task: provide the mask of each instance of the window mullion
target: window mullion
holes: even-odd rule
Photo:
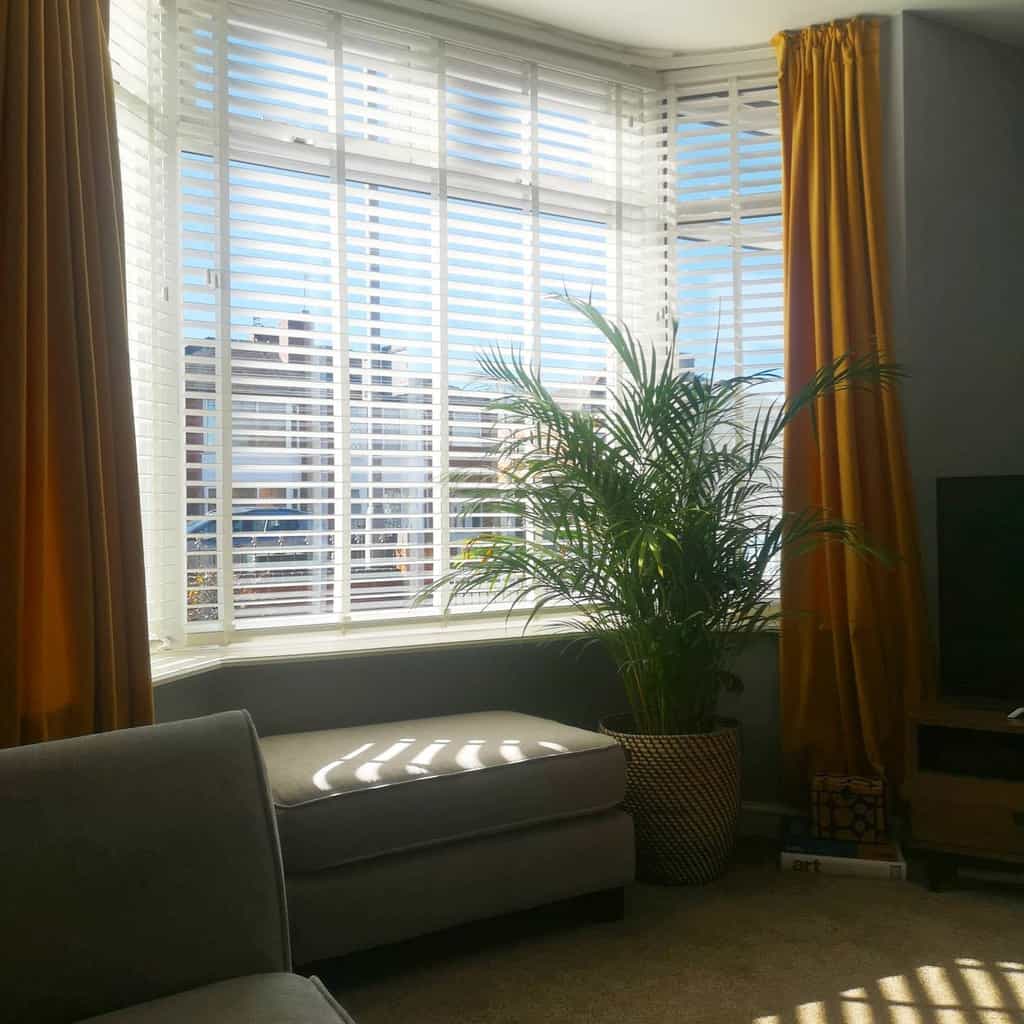
[[[678,106],[676,92],[666,92],[653,100],[653,112],[648,105],[652,100],[645,99],[643,106],[643,130],[641,156],[644,188],[650,188],[650,206],[643,211],[642,243],[644,254],[644,282],[640,292],[645,309],[640,311],[641,321],[651,329],[655,351],[660,358],[677,359],[672,330],[674,317],[678,315],[678,287],[676,252],[681,227],[675,201],[677,166],[675,147]]]
[[[530,105],[530,114],[528,123],[529,139],[529,161],[530,205],[529,210],[530,226],[530,330],[527,336],[530,345],[529,364],[538,376],[542,369],[541,358],[542,277],[541,260],[540,229],[539,138],[539,100],[538,71],[536,63],[529,63],[528,68],[528,81]],[[528,544],[535,543],[538,539],[534,529],[529,523],[523,523],[523,537]],[[520,424],[513,424],[513,429],[517,429]]]
[[[531,280],[531,305],[530,364],[538,374],[541,368],[541,306],[543,299],[541,291],[540,208],[539,165],[539,106],[537,65],[529,64],[530,113],[528,129],[530,133],[530,178]]]
[[[333,344],[334,390],[333,424],[334,464],[334,614],[342,625],[349,623],[351,612],[351,464],[351,398],[349,341],[346,227],[347,213],[347,174],[344,120],[344,18],[337,14],[334,24],[334,112],[336,200],[336,248],[338,281],[335,290],[338,325]]]
[[[219,4],[217,8],[216,57],[218,129],[217,142],[218,204],[218,264],[215,281],[218,305],[220,412],[220,465],[221,475],[217,506],[218,548],[220,553],[218,583],[222,627],[225,638],[231,641],[234,630],[233,489],[233,405],[232,364],[230,203],[231,199],[230,170],[230,133],[227,5]]]
[[[624,226],[623,203],[624,199],[623,176],[623,90],[621,85],[615,85],[614,92],[615,179],[614,236],[614,316],[621,321],[626,319],[624,285]],[[613,357],[608,362],[609,379],[606,400],[610,405],[612,395],[618,393],[622,374],[622,360],[617,353],[610,353]]]
[[[678,298],[679,273],[678,266],[678,238],[680,230],[677,196],[677,178],[678,174],[676,144],[679,113],[678,89],[673,89],[668,97],[665,146],[658,173],[659,177],[655,201],[658,208],[657,214],[662,234],[663,253],[662,274],[663,287],[661,320],[663,325],[665,350],[668,356],[676,361],[676,371],[680,371],[678,343],[674,333],[675,320],[679,317]]]
[[[163,163],[165,191],[164,199],[167,222],[165,226],[163,259],[166,285],[165,302],[173,355],[175,401],[170,421],[166,423],[166,453],[174,456],[173,506],[164,513],[171,523],[172,551],[172,571],[169,579],[159,581],[171,612],[172,647],[183,641],[187,630],[188,563],[186,545],[186,472],[184,419],[186,404],[183,348],[181,344],[182,258],[181,216],[179,207],[180,175],[178,128],[178,103],[179,77],[176,72],[178,53],[178,29],[177,4],[171,3],[164,8],[165,28],[161,41],[160,74],[166,97],[164,113],[164,148],[160,155]]]
[[[442,40],[438,45],[437,131],[438,143],[437,196],[438,265],[439,353],[435,391],[437,398],[434,407],[437,411],[434,425],[435,475],[433,490],[435,496],[433,521],[434,571],[447,572],[449,568],[451,536],[451,487],[449,479],[451,428],[449,408],[448,279],[448,189],[447,166],[447,48]],[[443,610],[447,608],[451,588],[447,586],[434,598]]]
[[[731,200],[730,207],[732,290],[732,316],[734,375],[738,376],[744,374],[743,330],[742,325],[743,304],[742,233],[742,208],[740,196],[739,110],[738,81],[736,76],[729,78],[729,117]]]

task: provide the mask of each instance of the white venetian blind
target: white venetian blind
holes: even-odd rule
[[[176,585],[180,528],[177,516],[180,449],[178,442],[178,357],[171,283],[174,279],[173,193],[168,145],[166,70],[166,25],[163,6],[156,0],[111,0],[109,45],[114,87],[123,198],[127,312],[150,629],[154,641],[168,640],[177,632],[179,589]]]
[[[702,370],[709,370],[717,331],[719,368],[728,375],[782,367],[782,285],[781,162],[777,85],[772,77],[749,79],[738,78],[681,89],[675,98],[677,261],[677,293],[681,355]]]
[[[271,13],[254,14],[247,5],[195,4],[178,7],[181,96],[182,303],[185,365],[186,585],[189,623],[240,626],[272,620],[335,614],[340,428],[337,412],[345,374],[336,343],[341,321],[340,237],[333,57],[330,19],[307,12],[292,22]]]
[[[416,594],[433,577],[439,491],[443,469],[441,445],[441,216],[436,174],[439,148],[439,45],[434,39],[344,21],[338,28],[344,77],[341,104],[344,162],[345,272],[348,364],[350,369],[347,491],[350,525],[338,554],[345,567],[344,610],[356,617],[380,617],[395,608],[409,608]]]
[[[743,408],[744,416],[753,417],[759,406],[783,396],[783,275],[781,199],[781,152],[777,84],[771,72],[677,86],[669,96],[665,109],[671,124],[674,150],[675,289],[680,370],[710,373],[717,343],[717,377],[777,371],[778,379],[759,384],[755,390],[756,401]],[[781,445],[774,461],[781,470]],[[774,506],[764,511],[775,515],[779,510]]]
[[[446,452],[448,471],[468,479],[452,483],[444,496],[448,507],[438,548],[456,559],[474,537],[493,531],[522,536],[522,524],[502,514],[495,502],[500,498],[501,469],[486,449],[514,425],[487,408],[495,395],[478,370],[478,357],[498,340],[533,364],[538,353],[535,190],[532,181],[534,153],[533,69],[528,63],[453,46],[445,48],[444,131],[445,216],[446,402]],[[462,595],[459,601],[468,606],[485,603],[487,595]],[[473,499],[482,492],[489,499],[483,503]]]
[[[428,192],[352,180],[346,187],[350,393],[350,441],[351,547],[346,554],[351,560],[351,602],[354,612],[407,605],[432,574],[436,499],[442,471],[439,414],[440,341],[438,203]]]
[[[561,71],[291,2],[269,3],[181,0],[175,5],[180,233],[181,349],[184,372],[184,575],[179,580],[188,628],[199,632],[346,621],[408,614],[418,593],[481,531],[520,529],[487,505],[466,516],[469,485],[449,482],[453,470],[474,473],[473,488],[500,495],[501,473],[486,448],[507,425],[492,412],[476,359],[492,345],[518,346],[569,406],[601,407],[616,379],[613,356],[601,336],[547,297],[554,289],[588,297],[613,316],[637,316],[642,289],[641,244],[650,197],[642,167],[641,91],[589,76]]]

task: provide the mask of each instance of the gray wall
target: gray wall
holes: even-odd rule
[[[511,709],[591,728],[604,716],[627,710],[614,667],[599,648],[566,651],[562,642],[530,640],[378,652],[247,666],[229,666],[156,686],[156,711],[159,722],[189,717],[229,708],[246,707],[262,735],[490,709]],[[745,693],[723,697],[722,712],[742,721],[744,749],[744,795],[749,801],[770,802],[777,798],[779,777],[776,641],[773,636],[761,637],[736,666],[746,685]]]
[[[909,455],[920,519],[925,578],[933,630],[937,623],[937,580],[935,481],[940,476],[1024,473],[1024,334],[1017,304],[1024,290],[1024,53],[914,13],[893,19],[889,70],[892,80],[888,120],[888,176],[897,356],[910,370],[904,403]]]

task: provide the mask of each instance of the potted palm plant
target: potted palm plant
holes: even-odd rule
[[[459,560],[425,592],[447,591],[450,600],[484,591],[492,602],[568,611],[562,631],[604,646],[618,667],[632,711],[601,723],[626,748],[628,767],[626,808],[635,820],[639,878],[666,883],[705,882],[721,872],[731,849],[739,807],[739,741],[737,724],[716,717],[721,690],[740,684],[729,668],[738,649],[773,623],[779,553],[832,541],[868,552],[855,525],[830,518],[820,508],[780,516],[780,479],[774,465],[785,426],[797,416],[813,414],[818,400],[843,388],[883,385],[899,371],[872,358],[842,359],[822,371],[793,397],[765,405],[758,393],[777,374],[763,373],[727,378],[677,371],[675,347],[659,360],[622,325],[608,321],[592,304],[566,295],[558,297],[589,320],[606,337],[622,364],[621,380],[603,409],[567,409],[518,351],[493,350],[480,359],[481,372],[498,394],[490,405],[510,426],[492,446],[504,483],[497,495],[484,471],[457,474],[462,487],[479,486],[466,511],[498,512],[518,529],[481,535],[467,542]]]

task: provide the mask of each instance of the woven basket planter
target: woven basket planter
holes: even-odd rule
[[[637,848],[637,876],[639,880],[661,884],[698,884],[710,881],[722,874],[733,847],[740,804],[740,746],[738,725],[725,721],[712,733],[669,735],[645,735],[628,731],[632,726],[631,715],[618,715],[601,722],[601,731],[617,740],[625,748],[627,763],[627,792],[623,807],[634,819]]]

